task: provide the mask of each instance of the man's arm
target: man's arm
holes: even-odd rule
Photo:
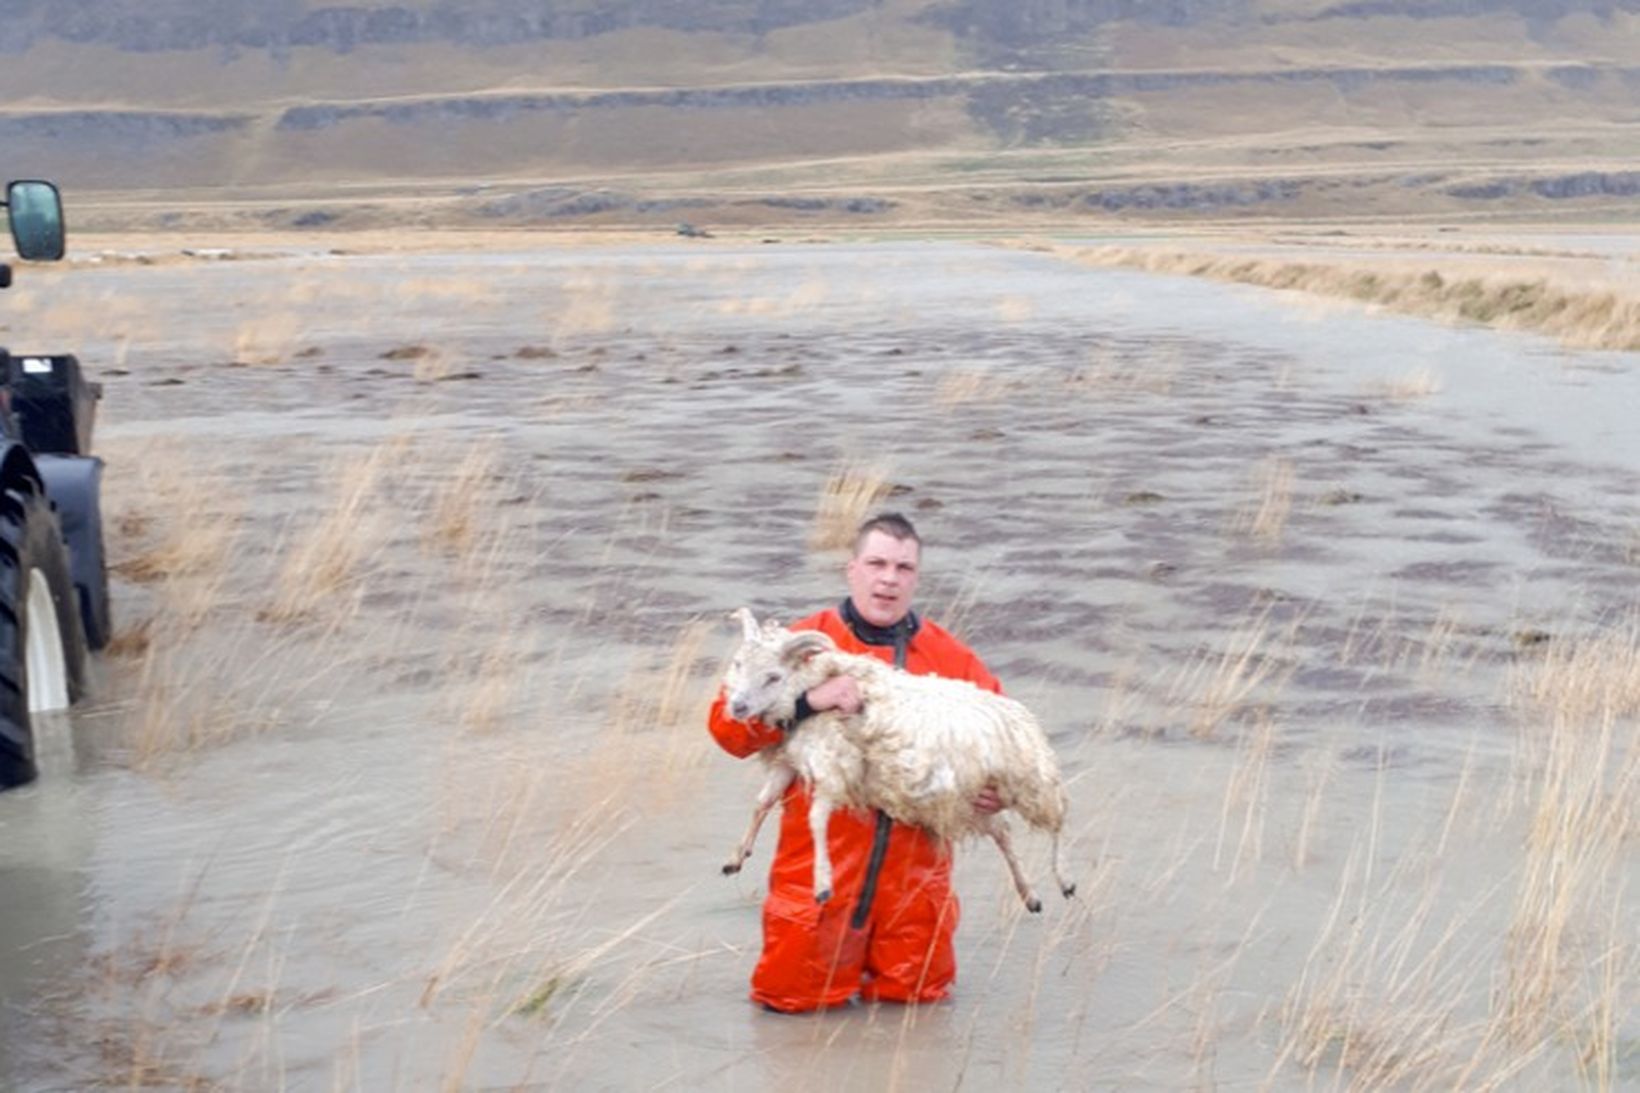
[[[754,718],[748,722],[737,721],[726,713],[726,696],[720,692],[709,711],[708,729],[718,744],[726,751],[738,758],[746,758],[765,748],[780,743],[783,738],[782,728]],[[818,686],[800,698],[793,725],[820,710],[837,708],[848,714],[860,709],[861,701],[853,680],[846,677],[838,677]],[[790,628],[794,632],[821,629],[822,612],[792,624]]]
[[[765,748],[779,743],[782,737],[779,729],[756,719],[744,722],[733,719],[726,711],[727,696],[720,693],[709,710],[707,727],[715,740],[723,749],[738,758],[746,758]]]

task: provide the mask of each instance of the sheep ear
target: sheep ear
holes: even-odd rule
[[[753,614],[748,607],[737,608],[730,617],[740,622],[743,630],[743,636],[745,640],[756,640],[760,634],[759,627]]]
[[[780,655],[782,660],[794,665],[803,663],[821,653],[835,651],[835,643],[826,634],[812,631],[804,631],[791,636],[780,648]]]

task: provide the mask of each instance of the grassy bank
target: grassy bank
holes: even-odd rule
[[[1084,264],[1190,276],[1351,300],[1407,314],[1453,322],[1469,322],[1551,336],[1572,347],[1622,351],[1640,349],[1640,296],[1634,289],[1598,283],[1580,284],[1555,273],[1542,271],[1467,273],[1436,267],[1432,258],[1401,266],[1373,265],[1346,260],[1318,262],[1168,248],[1105,247],[1087,248],[1052,247],[1044,249]]]

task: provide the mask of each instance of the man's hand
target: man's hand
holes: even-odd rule
[[[988,786],[973,800],[973,807],[975,812],[985,815],[992,815],[1002,810],[1005,806],[994,787]]]
[[[850,676],[840,675],[827,680],[808,691],[806,696],[810,707],[816,711],[830,710],[834,709],[846,715],[851,715],[860,711],[864,704],[856,681]]]

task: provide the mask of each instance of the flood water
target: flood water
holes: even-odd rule
[[[43,778],[0,800],[0,1083],[9,1088],[446,1089],[1022,1089],[1640,1087],[1640,1017],[1600,1000],[1640,986],[1635,709],[1590,716],[1594,794],[1618,824],[1610,853],[1558,888],[1565,919],[1529,1049],[1493,1038],[1501,996],[1528,993],[1520,949],[1538,874],[1528,832],[1544,808],[1542,709],[1523,696],[1558,649],[1633,636],[1640,601],[1640,355],[1571,351],[1532,337],[1447,327],[1276,293],[1068,264],[1047,255],[974,244],[700,245],[431,254],[305,254],[27,272],[0,312],[12,351],[76,349],[105,388],[98,437],[119,641],[98,659],[95,699],[42,726]],[[746,1002],[771,832],[741,877],[720,877],[763,772],[712,747],[702,722],[742,604],[789,620],[841,596],[841,557],[810,545],[825,481],[842,470],[879,473],[926,539],[922,608],[964,636],[1050,730],[1072,784],[1070,861],[1080,895],[1025,916],[989,846],[959,851],[959,990],[949,1003],[778,1018]],[[1045,878],[1041,838],[1024,835],[1028,870]]]

